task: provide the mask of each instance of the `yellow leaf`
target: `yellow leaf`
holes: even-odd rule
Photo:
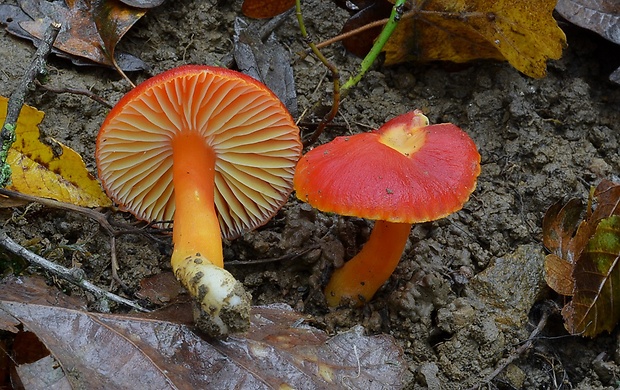
[[[565,35],[551,14],[557,1],[550,0],[415,0],[412,9],[408,9],[385,47],[387,65],[408,61],[423,61],[444,60],[456,62],[464,62],[476,59],[491,59],[506,60],[519,71],[531,77],[540,78],[546,76],[546,60],[560,58],[566,43]]]
[[[11,184],[8,189],[30,195],[52,199],[85,207],[111,206],[111,201],[102,190],[98,181],[88,172],[80,155],[70,148],[54,140],[56,149],[60,151],[58,156],[51,147],[41,142],[39,138],[40,134],[38,126],[42,121],[44,113],[32,107],[24,105],[20,113],[16,128],[16,141],[8,152],[7,162],[12,169]],[[0,96],[0,121],[5,121],[8,99]]]

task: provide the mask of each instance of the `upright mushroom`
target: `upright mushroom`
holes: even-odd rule
[[[97,140],[96,157],[99,176],[107,193],[121,208],[146,221],[173,221],[173,250],[171,265],[176,276],[201,305],[196,316],[198,327],[210,335],[218,337],[245,330],[249,325],[250,296],[233,276],[223,268],[222,235],[229,240],[268,221],[286,201],[291,191],[295,165],[301,154],[299,131],[285,107],[269,89],[261,83],[240,73],[223,68],[190,65],[176,68],[149,79],[125,95],[110,112],[101,127]]]
[[[453,124],[428,125],[428,119],[418,110],[393,118],[374,132],[338,137],[331,142],[315,148],[302,157],[297,166],[294,179],[294,187],[297,197],[322,211],[377,220],[368,241],[357,255],[334,272],[325,290],[326,300],[331,307],[349,300],[357,306],[367,302],[392,274],[398,264],[410,232],[411,224],[439,219],[461,209],[473,191],[480,171],[480,156],[474,143],[469,136]]]

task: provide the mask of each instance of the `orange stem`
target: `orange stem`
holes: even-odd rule
[[[219,222],[215,211],[214,196],[215,153],[200,134],[193,132],[183,134],[178,134],[172,139],[173,155],[173,174],[174,194],[176,207],[174,216],[173,233],[174,252],[171,261],[174,271],[187,257],[199,255],[219,267],[223,267],[223,258],[222,243]]]
[[[401,223],[392,223],[385,221],[376,221],[374,228],[368,241],[357,255],[350,260],[341,268],[335,270],[325,290],[325,295],[329,306],[338,306],[344,298],[352,300],[359,307],[370,300],[378,289],[389,279],[399,262],[411,229],[411,224]]]

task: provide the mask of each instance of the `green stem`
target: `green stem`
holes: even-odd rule
[[[396,0],[389,19],[367,55],[363,60],[361,64],[357,75],[350,78],[342,87],[342,94],[345,95],[348,89],[356,85],[370,68],[397,26],[400,19],[404,11],[404,6],[407,0]]]

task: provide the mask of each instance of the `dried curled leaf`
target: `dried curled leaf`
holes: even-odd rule
[[[269,18],[273,17],[291,8],[295,4],[295,0],[245,0],[242,5],[242,11],[245,16],[258,19]]]
[[[88,171],[81,157],[72,149],[55,141],[53,147],[40,142],[40,134],[38,126],[42,121],[44,113],[24,104],[20,113],[16,128],[16,140],[8,154],[7,161],[12,171],[12,183],[7,189],[34,196],[53,199],[86,207],[110,206],[112,204],[101,188],[100,184]],[[6,117],[8,99],[0,96],[0,121],[4,121]]]
[[[584,208],[581,201],[577,199],[572,199],[563,205],[561,201],[556,203],[547,210],[543,220],[543,242],[546,248],[552,253],[572,263],[574,258],[574,255],[571,249],[571,241],[574,236],[581,221],[581,217],[584,211]]]
[[[61,23],[61,29],[54,44],[55,52],[60,55],[74,59],[86,59],[102,65],[129,70],[145,69],[149,67],[136,58],[126,54],[115,56],[115,47],[122,37],[145,13],[147,9],[128,6],[117,0],[73,0],[59,1],[31,0],[19,0],[19,7],[8,5],[0,5],[0,22],[7,24],[9,32],[18,36],[35,41],[41,40],[47,28],[51,22]],[[80,61],[72,61],[78,64],[85,64]]]
[[[548,286],[559,294],[572,297],[574,289],[574,282],[572,276],[573,264],[553,253],[546,256],[544,262],[545,280]]]
[[[572,334],[578,334],[592,337],[604,331],[611,332],[620,319],[620,287],[620,268],[618,264],[620,260],[620,216],[614,215],[601,221],[574,268],[572,276],[575,282],[573,297],[571,301],[563,308],[562,313],[568,331]]]
[[[620,275],[618,264],[620,260],[620,185],[604,180],[590,194],[597,202],[593,210],[591,204],[586,211],[584,220],[579,220],[584,210],[579,201],[571,200],[565,205],[555,204],[547,211],[543,223],[543,242],[552,253],[545,258],[545,278],[549,286],[561,295],[572,296],[572,300],[561,310],[569,333],[592,337],[604,331],[611,331],[620,319]]]

